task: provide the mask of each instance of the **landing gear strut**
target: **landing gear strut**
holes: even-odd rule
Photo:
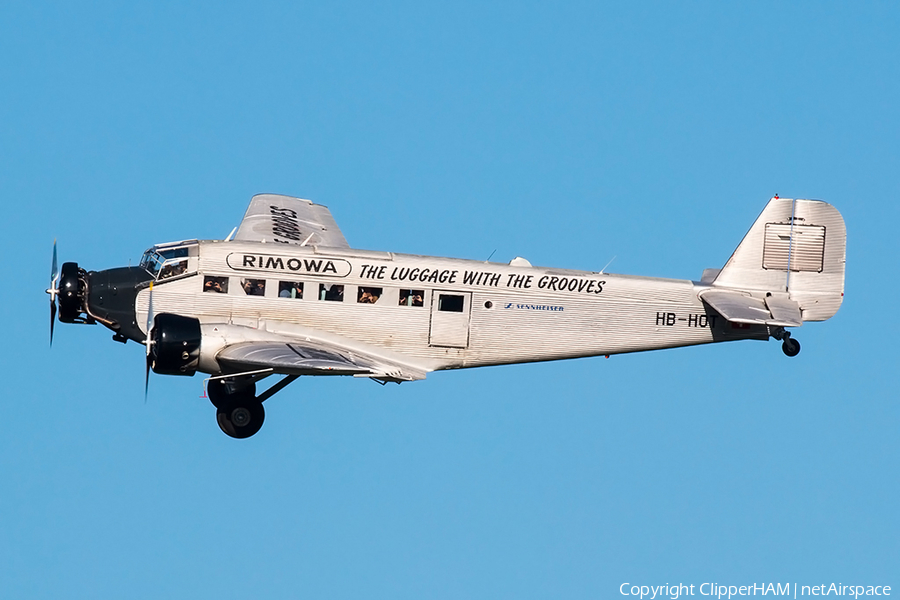
[[[799,342],[795,339],[791,337],[791,333],[782,328],[778,328],[770,334],[776,339],[782,340],[782,349],[785,355],[789,357],[793,357],[799,354],[801,347]]]
[[[256,382],[270,374],[260,376],[240,376],[211,379],[207,386],[207,395],[217,410],[216,417],[220,429],[228,436],[238,439],[248,438],[259,431],[265,421],[265,412],[262,403],[298,377],[289,375],[258,396],[256,394]]]

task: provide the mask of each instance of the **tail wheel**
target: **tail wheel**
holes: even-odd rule
[[[801,349],[800,344],[796,339],[792,338],[787,338],[783,340],[782,349],[784,354],[790,357],[793,357],[798,355]]]
[[[228,436],[239,439],[247,438],[258,432],[262,426],[265,418],[265,413],[262,403],[253,398],[236,401],[217,409],[217,422],[221,430]]]

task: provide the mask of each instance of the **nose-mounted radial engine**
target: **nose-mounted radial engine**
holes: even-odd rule
[[[50,287],[46,291],[50,296],[50,344],[52,345],[58,303],[59,320],[66,323],[81,323],[92,324],[97,322],[87,314],[85,305],[87,284],[87,273],[74,262],[63,263],[61,271],[58,267],[56,242],[54,240],[51,270],[51,278]]]
[[[54,242],[50,286],[46,291],[50,296],[51,311],[50,340],[52,346],[55,318],[58,311],[60,321],[66,323],[94,324],[99,322],[114,332],[113,339],[123,343],[130,339],[139,343],[144,343],[144,333],[136,324],[134,309],[134,302],[138,292],[148,286],[152,277],[146,270],[138,267],[124,267],[98,271],[87,271],[74,262],[66,262],[58,269],[56,241]]]

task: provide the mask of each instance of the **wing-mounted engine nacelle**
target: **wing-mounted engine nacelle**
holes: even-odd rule
[[[200,359],[202,336],[200,323],[198,319],[167,313],[162,313],[155,316],[152,331],[152,342],[150,350],[151,367],[154,372],[159,374],[192,376],[196,372]]]
[[[169,313],[161,313],[155,316],[151,334],[150,358],[152,371],[159,374],[192,376],[198,370],[205,373],[220,373],[221,369],[216,357],[221,350],[230,345],[253,341],[272,341],[280,338],[276,335],[247,327],[221,323],[200,323],[198,319]]]

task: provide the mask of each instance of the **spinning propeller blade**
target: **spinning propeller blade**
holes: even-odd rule
[[[152,300],[153,294],[153,282],[151,281],[149,289],[148,306],[148,312],[146,328],[146,336],[145,343],[146,351],[145,374],[145,396],[144,400],[146,405],[148,395],[149,379],[151,367],[151,361],[152,329],[154,321],[153,306]]]
[[[52,298],[51,300],[50,307],[50,346],[52,347],[54,328],[56,313],[56,305]]]
[[[59,273],[58,269],[57,252],[57,243],[54,239],[52,260],[51,275],[51,286],[55,287]]]
[[[50,296],[50,346],[52,347],[54,328],[56,313],[56,305],[55,298],[58,291],[58,280],[59,274],[57,256],[57,243],[54,239],[53,249],[51,271],[51,278],[50,287],[47,291]]]

